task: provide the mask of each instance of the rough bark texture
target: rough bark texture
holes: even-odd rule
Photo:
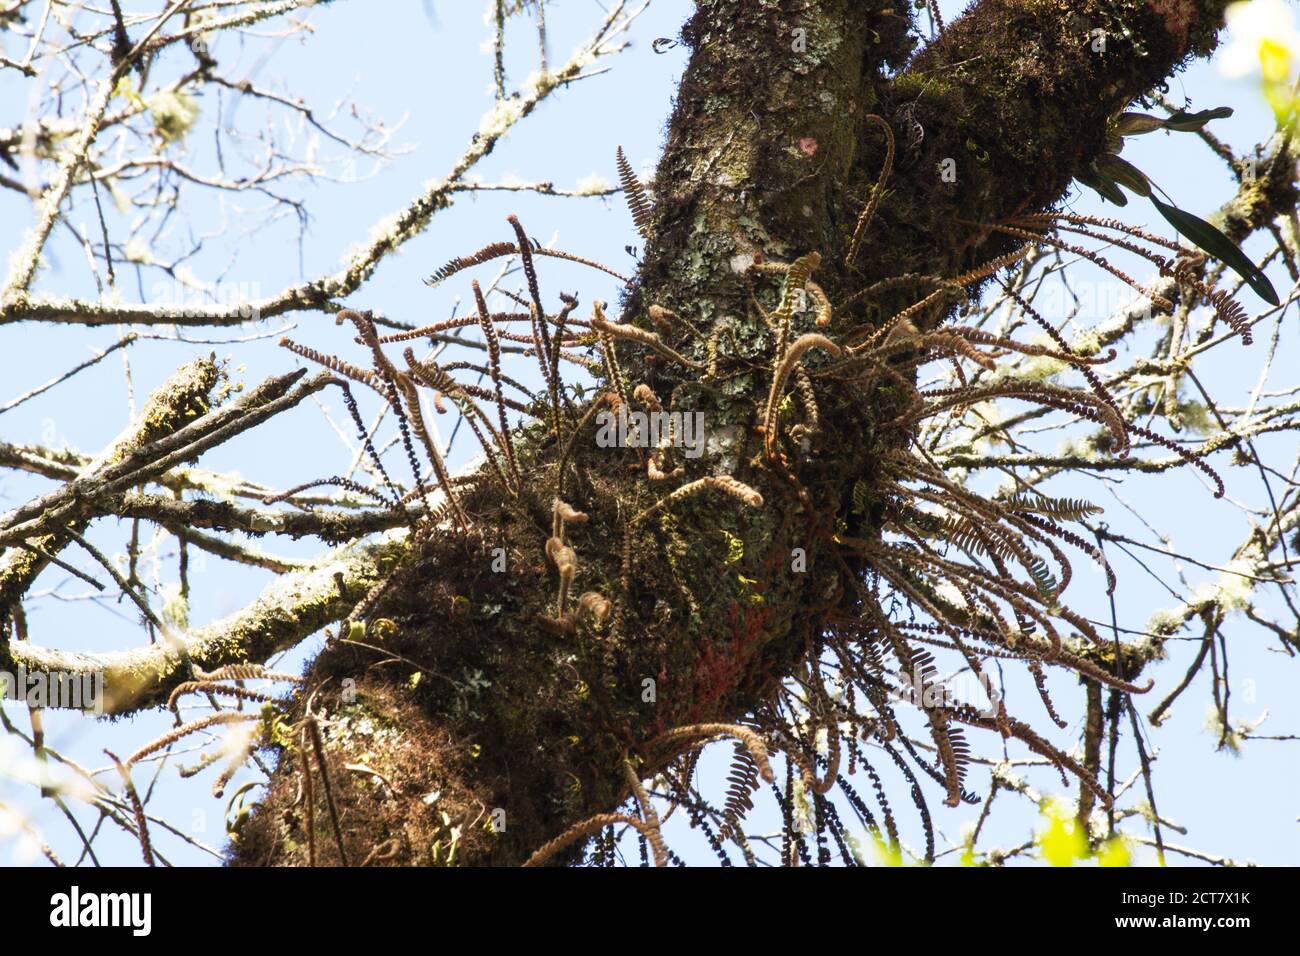
[[[667,408],[704,412],[710,442],[702,458],[684,461],[685,479],[729,473],[762,493],[761,509],[713,491],[690,497],[632,526],[630,581],[623,581],[623,535],[630,519],[676,486],[648,482],[635,450],[597,447],[590,427],[573,441],[572,466],[556,478],[561,443],[547,446],[540,426],[516,437],[527,489],[516,501],[487,481],[464,499],[474,530],[434,535],[419,544],[369,618],[367,637],[332,641],[308,673],[333,721],[327,728],[333,785],[350,862],[515,864],[578,820],[613,809],[626,795],[624,754],[661,768],[679,750],[654,739],[683,723],[738,719],[761,704],[804,657],[828,613],[854,614],[856,568],[835,553],[834,533],[871,536],[870,521],[850,516],[849,494],[883,452],[908,440],[892,427],[889,390],[819,392],[820,430],[806,447],[788,443],[784,465],[765,461],[759,429],[772,373],[773,338],[757,307],[772,308],[780,276],[744,271],[756,259],[787,263],[814,249],[824,257],[816,278],[838,308],[829,335],[869,326],[915,300],[915,288],[853,297],[877,281],[907,274],[950,276],[1008,250],[1011,244],[977,225],[1053,204],[1102,145],[1107,118],[1213,43],[1223,4],[1188,0],[986,0],[909,63],[908,3],[705,1],[683,31],[694,52],[681,86],[655,185],[656,212],[637,286],[624,304],[623,320],[645,326],[648,305],[669,306],[698,330],[674,340],[679,351],[703,363],[715,331],[721,358],[715,376],[656,361],[626,342],[618,350],[629,388],[647,382]],[[267,797],[232,851],[236,864],[299,864],[307,859],[306,815],[297,798],[303,754],[287,747]],[[584,618],[568,633],[544,624],[555,613],[557,573],[543,553],[551,528],[551,500],[563,482],[562,497],[590,518],[566,529],[580,566],[573,593],[598,592],[620,608],[604,625]],[[890,187],[852,269],[841,266],[853,229],[884,159],[884,138],[866,115],[883,115],[899,141]],[[324,811],[317,809],[314,844],[322,863],[339,860]],[[956,161],[955,184],[939,174],[945,158]],[[791,569],[796,547],[806,554],[806,571]],[[923,319],[935,323],[956,303],[948,302]],[[505,548],[506,570],[493,570],[496,548]]]

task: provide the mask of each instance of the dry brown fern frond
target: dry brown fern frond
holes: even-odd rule
[[[653,212],[644,190],[627,159],[621,146],[616,149],[616,162],[622,191],[637,230],[643,239],[650,235]]]
[[[886,140],[886,153],[879,176],[866,205],[856,224],[844,262],[851,267],[858,255],[862,240],[884,195],[885,186],[892,171],[895,149],[895,138],[892,129],[883,117],[873,114],[869,114],[863,118],[870,122],[883,132]]]

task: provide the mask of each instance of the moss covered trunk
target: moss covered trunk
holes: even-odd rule
[[[643,383],[666,409],[703,415],[705,443],[697,458],[675,450],[656,463],[678,477],[651,481],[642,449],[603,446],[593,422],[550,443],[539,425],[515,438],[525,490],[515,499],[487,480],[463,498],[473,529],[441,532],[420,543],[368,617],[366,635],[337,635],[311,668],[348,861],[517,864],[575,822],[616,808],[629,791],[623,760],[639,762],[643,773],[665,766],[682,748],[656,739],[685,723],[740,719],[762,705],[808,653],[828,615],[857,616],[859,567],[838,552],[835,535],[872,536],[871,517],[849,507],[853,485],[871,481],[881,454],[906,443],[889,389],[795,387],[775,420],[774,455],[765,454],[763,424],[778,337],[766,317],[777,305],[782,265],[814,250],[823,258],[814,278],[836,308],[829,326],[815,327],[816,300],[795,315],[795,332],[818,331],[838,341],[916,301],[918,277],[955,275],[1011,248],[979,225],[1052,204],[1103,144],[1107,118],[1213,42],[1222,3],[986,0],[913,58],[909,3],[702,1],[683,34],[692,49],[654,185],[655,212],[637,285],[621,306],[622,321],[653,330],[697,368],[660,358],[631,340],[617,346],[622,379],[606,386],[644,408]],[[305,863],[308,843],[300,748],[284,750],[268,798],[241,835],[232,858],[243,865]],[[565,618],[559,614],[559,573],[546,553],[556,495],[588,517],[563,528],[578,565]],[[851,265],[843,260],[886,156],[886,139],[874,116],[888,122],[897,144],[887,191]],[[722,474],[762,494],[761,505],[710,487],[643,514],[675,488]],[[312,816],[320,861],[339,861],[319,784]],[[957,304],[949,299],[918,319],[934,323]]]

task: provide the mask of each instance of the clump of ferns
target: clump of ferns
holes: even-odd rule
[[[827,865],[837,857],[847,866],[863,862],[856,839],[839,810],[847,805],[860,825],[878,842],[900,852],[899,829],[881,777],[866,755],[863,741],[851,731],[852,705],[838,699],[839,712],[809,708],[804,697],[788,690],[781,701],[765,706],[744,724],[684,726],[651,742],[655,747],[699,736],[657,779],[649,793],[669,809],[656,819],[663,823],[680,810],[686,814],[690,827],[700,833],[722,866],[759,864],[759,849],[777,850],[784,865]],[[702,745],[728,736],[736,738],[721,803],[695,780]],[[923,760],[908,742],[902,749],[887,740],[877,746],[886,751],[910,783],[911,796],[922,815],[927,832],[926,857],[934,859],[933,829],[920,784],[904,755]],[[781,809],[782,826],[779,836],[747,833],[745,824],[758,796],[767,793]],[[861,771],[871,780],[875,798],[875,811],[849,780]],[[608,839],[596,843],[591,862],[612,865]],[[952,752],[964,756],[966,746],[955,731]],[[776,773],[772,763],[783,757],[784,775]]]
[[[107,751],[123,779],[125,792],[135,814],[137,833],[146,863],[153,866],[154,860],[143,804],[133,783],[132,770],[140,763],[196,735],[206,735],[220,728],[227,728],[226,736],[219,744],[201,755],[195,764],[180,767],[181,777],[191,777],[219,763],[223,766],[214,781],[211,793],[219,799],[237,772],[254,757],[256,749],[281,742],[285,731],[283,716],[274,695],[247,687],[249,681],[301,683],[301,678],[291,674],[276,672],[257,664],[236,664],[221,667],[209,672],[193,666],[191,679],[180,684],[172,691],[167,706],[176,715],[176,726],[145,744],[124,760]],[[182,720],[179,703],[183,697],[202,694],[213,708],[213,712],[188,721]],[[223,709],[221,699],[233,701],[235,709]],[[251,704],[257,704],[256,710],[244,709]]]
[[[1223,484],[1201,459],[1126,418],[1094,369],[1115,356],[1081,356],[1023,298],[1006,290],[1054,344],[1030,345],[974,327],[934,324],[967,289],[1023,258],[1030,244],[954,278],[919,277],[932,290],[884,322],[846,329],[835,327],[835,308],[812,277],[821,260],[815,251],[788,264],[757,261],[749,271],[754,280],[781,279],[773,311],[751,298],[772,342],[769,395],[759,414],[764,460],[810,506],[792,463],[791,448],[805,451],[821,431],[820,401],[826,393],[868,396],[887,387],[899,396],[895,419],[881,423],[905,438],[880,461],[882,475],[871,499],[855,489],[854,510],[872,516],[866,537],[837,534],[834,542],[857,569],[844,575],[859,592],[858,615],[833,617],[803,679],[782,689],[779,701],[743,729],[677,730],[646,746],[677,745],[676,761],[665,776],[671,799],[707,837],[722,860],[729,840],[752,862],[742,825],[761,743],[787,756],[787,783],[783,791],[765,770],[785,818],[782,860],[812,862],[805,834],[814,833],[817,863],[829,860],[828,833],[848,859],[846,836],[828,792],[836,786],[865,826],[897,849],[898,828],[865,745],[878,748],[905,774],[926,831],[926,860],[935,854],[932,821],[914,765],[941,785],[950,806],[972,798],[963,786],[971,755],[962,728],[970,725],[1016,739],[1065,773],[1073,773],[1107,805],[1111,800],[1089,772],[998,703],[991,715],[966,704],[926,703],[937,680],[932,647],[954,653],[977,676],[989,660],[1024,660],[1051,719],[1062,724],[1047,692],[1044,666],[1064,667],[1128,694],[1146,691],[1114,676],[1087,656],[1086,645],[1103,643],[1092,625],[1059,601],[1073,574],[1065,547],[1080,550],[1104,567],[1111,590],[1115,579],[1098,550],[1064,525],[1095,510],[1089,504],[1023,494],[995,501],[951,480],[924,449],[906,441],[928,419],[959,416],[974,403],[1014,398],[1102,425],[1118,453],[1128,454],[1133,433],[1166,447]],[[345,309],[374,362],[367,370],[287,341],[286,347],[333,370],[344,380],[347,404],[394,509],[419,499],[424,507],[421,534],[452,520],[465,530],[471,523],[422,417],[421,389],[430,390],[436,410],[453,401],[483,448],[488,474],[510,503],[528,496],[545,501],[552,523],[543,549],[558,578],[554,611],[539,622],[558,632],[621,625],[631,588],[635,538],[650,518],[697,494],[714,490],[761,509],[763,496],[731,475],[712,475],[686,482],[622,517],[623,571],[617,603],[593,591],[572,599],[580,563],[567,529],[589,518],[569,502],[574,445],[601,408],[663,411],[663,402],[647,384],[630,382],[619,354],[620,343],[688,371],[703,383],[720,376],[724,365],[754,367],[725,324],[707,338],[685,317],[654,303],[646,311],[652,330],[608,319],[597,301],[587,321],[575,317],[577,299],[562,296],[563,308],[549,315],[541,299],[533,258],[542,254],[613,272],[597,262],[539,247],[510,216],[517,242],[494,243],[437,270],[431,285],[496,258],[519,257],[529,296],[508,295],[527,311],[492,313],[474,282],[476,314],[380,337],[370,316]],[[388,360],[383,345],[445,334],[474,324],[483,332],[491,390],[459,382],[447,367],[404,351],[405,369]],[[404,493],[386,476],[345,383],[358,382],[379,393],[395,412],[416,482]],[[661,866],[672,858],[631,754],[623,768],[640,815],[606,814],[581,822],[537,852],[534,863],[613,825],[633,827]],[[1171,249],[1177,246],[1111,221],[1055,215],[1023,218],[991,228],[1086,256],[1135,285],[1098,256],[1053,236],[1054,229],[1098,237],[1104,228]],[[713,809],[690,783],[696,735],[740,736],[748,757],[738,752],[725,807]],[[549,495],[524,479],[507,411],[532,417],[561,449]],[[1090,388],[1082,390],[1008,376],[978,381],[1008,354],[1051,358],[1079,370]],[[1199,283],[1194,259],[1181,251],[1174,261],[1147,253],[1161,270],[1211,303],[1231,327],[1248,335],[1239,306]],[[538,365],[547,394],[535,396],[500,371],[502,340],[521,343]],[[636,465],[653,483],[685,479],[685,469],[664,446],[636,454]],[[574,406],[559,372],[563,361],[599,377],[598,394],[582,408]],[[928,758],[904,731],[892,704],[901,698],[916,703],[928,726]],[[959,386],[922,391],[915,383],[915,369],[938,358],[953,364]],[[638,229],[651,229],[653,213],[624,161],[619,168]],[[840,769],[846,761],[848,777],[860,768],[871,778],[881,816],[879,823]],[[445,500],[431,508],[414,447],[422,443]],[[875,207],[870,200],[855,232],[855,246]],[[373,592],[349,616],[355,621],[373,604]],[[902,677],[921,687],[908,698]],[[601,837],[601,858],[610,858],[608,838]],[[891,608],[883,611],[882,586],[890,592]],[[529,401],[507,398],[507,386]],[[574,349],[596,350],[595,360]]]
[[[1149,292],[1095,251],[1061,239],[1059,233],[1076,234],[1131,253],[1153,264],[1162,276],[1174,279],[1179,287],[1212,307],[1217,317],[1238,334],[1246,346],[1252,343],[1249,319],[1244,309],[1228,291],[1208,287],[1199,274],[1207,259],[1206,254],[1132,225],[1108,218],[1058,212],[1021,216],[990,227],[995,231],[1049,245],[1061,251],[1081,255],[1149,297],[1155,306],[1167,311],[1174,305],[1163,297]],[[1174,253],[1172,258],[1157,252],[1149,246]]]
[[[886,456],[875,509],[882,533],[870,539],[835,539],[869,569],[858,618],[832,619],[824,643],[810,657],[806,673],[782,687],[775,705],[754,717],[753,732],[787,758],[787,786],[773,788],[783,814],[782,861],[830,863],[832,841],[846,862],[857,860],[829,792],[836,787],[865,827],[897,851],[898,826],[866,747],[879,748],[907,778],[926,833],[925,860],[935,859],[932,817],[914,766],[943,787],[949,807],[976,799],[964,786],[971,756],[963,728],[969,725],[1015,738],[1066,774],[1073,773],[1107,805],[1110,799],[1086,768],[1009,712],[1001,699],[991,714],[964,703],[931,703],[938,680],[933,648],[957,652],[964,667],[983,678],[988,660],[1024,660],[1051,719],[1063,726],[1046,688],[1044,665],[1067,668],[1127,694],[1150,690],[1121,680],[1088,658],[1079,641],[1102,644],[1093,626],[1058,600],[1074,574],[1064,547],[1073,546],[1101,564],[1113,591],[1114,576],[1099,550],[1063,525],[1098,510],[1089,503],[1026,494],[991,501],[952,481],[927,455],[904,450]],[[751,271],[783,278],[777,308],[770,313],[754,302],[775,343],[771,387],[761,419],[765,454],[777,472],[799,487],[783,447],[785,393],[792,381],[806,419],[784,433],[797,442],[819,429],[815,382],[830,379],[852,386],[888,381],[909,398],[894,427],[907,431],[924,419],[992,398],[1020,398],[1103,424],[1120,450],[1128,449],[1130,426],[1091,367],[1114,358],[1078,356],[1026,302],[1022,304],[1058,347],[1028,345],[978,329],[948,326],[923,334],[912,320],[928,308],[945,306],[951,293],[1020,258],[1023,249],[945,284],[877,329],[851,331],[838,342],[819,332],[792,333],[796,313],[811,313],[816,328],[830,327],[833,309],[810,277],[820,261],[815,252],[788,265],[761,263]],[[755,788],[752,748],[738,748],[728,778],[726,803],[716,808],[690,781],[698,754],[688,750],[664,774],[667,802],[684,809],[724,865],[732,865],[724,845],[734,843],[747,863],[755,858],[742,826]],[[905,372],[937,357],[972,362],[986,371],[1008,353],[1052,357],[1082,370],[1092,392],[1017,380],[922,393]],[[717,477],[686,484],[637,516],[628,527],[710,483],[760,508],[761,496],[732,479]],[[930,757],[906,734],[892,701],[913,702],[927,721]],[[641,798],[642,818],[617,818],[639,830],[660,865],[669,857]],[[556,499],[556,532],[547,548],[561,574],[561,608],[569,559],[559,516],[566,505]],[[543,856],[610,824],[607,815],[580,824],[545,848]],[[847,780],[860,769],[873,780],[881,822]],[[624,335],[683,365],[695,364],[639,330]],[[609,349],[604,357],[615,404],[628,393]],[[668,335],[682,322],[658,307],[651,320]],[[882,582],[911,620],[882,611]],[[612,861],[611,838],[597,840],[597,859]],[[855,510],[868,511],[866,485],[855,488]],[[804,363],[816,351],[832,360],[815,367]],[[614,334],[604,317],[592,324],[598,333]],[[709,374],[716,374],[718,352],[710,348]],[[638,388],[638,399],[652,408],[654,399]],[[1062,638],[1062,624],[1082,635]],[[945,588],[960,596],[956,604],[942,594]]]
[[[349,309],[338,312],[337,322],[352,321],[358,341],[370,351],[371,367],[363,367],[284,338],[283,347],[334,372],[339,378],[345,404],[373,470],[382,484],[370,489],[338,476],[303,485],[277,497],[283,500],[312,485],[332,484],[378,501],[395,510],[417,535],[428,535],[449,521],[464,532],[473,525],[462,503],[460,491],[488,480],[497,483],[507,501],[517,501],[526,486],[512,432],[511,415],[521,415],[546,425],[552,442],[568,433],[573,413],[571,401],[563,392],[559,364],[568,361],[590,368],[590,362],[563,348],[566,323],[587,324],[571,317],[579,301],[565,295],[560,311],[548,314],[542,303],[534,263],[534,256],[561,258],[611,272],[595,261],[538,246],[513,216],[508,218],[516,234],[516,243],[496,243],[445,264],[428,281],[433,286],[466,269],[510,255],[520,258],[531,298],[523,300],[528,311],[492,312],[478,283],[472,282],[474,314],[381,336],[370,314]],[[350,386],[360,384],[377,393],[396,417],[402,447],[410,465],[414,488],[402,489],[391,477],[363,422]],[[424,397],[440,415],[453,404],[483,452],[486,474],[453,479],[425,416]],[[400,363],[389,357],[384,346],[443,336],[471,327],[479,329],[487,359],[485,367],[466,362],[440,364],[432,358],[419,358],[411,346],[404,347]],[[502,370],[503,341],[525,343],[546,384],[546,396],[538,396]],[[456,378],[454,371],[478,372],[490,381],[490,389]],[[357,621],[373,602],[374,594],[349,616]],[[433,503],[427,482],[434,480],[441,500]],[[510,331],[526,323],[528,335]],[[417,446],[429,464],[423,465]]]
[[[687,748],[647,787],[641,780],[633,759],[624,760],[624,773],[635,814],[606,812],[579,822],[538,850],[526,865],[540,865],[574,842],[596,836],[588,860],[594,865],[614,865],[619,829],[637,832],[643,864],[665,865],[682,863],[663,840],[662,827],[677,811],[687,815],[689,826],[700,833],[723,866],[734,866],[733,851],[745,865],[758,866],[757,843],[772,848],[773,837],[748,835],[744,824],[765,784],[782,809],[781,860],[792,865],[833,862],[832,842],[843,864],[856,866],[860,860],[854,837],[829,794],[835,786],[858,820],[876,839],[898,846],[898,830],[880,776],[865,758],[856,740],[845,742],[851,776],[859,766],[871,777],[884,827],[841,770],[838,737],[829,757],[818,751],[818,745],[792,721],[773,710],[756,716],[746,724],[706,724],[683,726],[659,736],[647,747]],[[735,740],[722,804],[705,794],[694,779],[703,746],[727,738]],[[902,758],[890,749],[912,783],[913,797],[924,810],[919,784]],[[785,777],[782,783],[772,764],[779,755],[785,758]],[[928,855],[933,858],[933,836]],[[655,809],[654,800],[667,810]]]
[[[683,812],[723,866],[759,864],[759,848],[777,849],[784,865],[827,865],[837,858],[849,867],[864,862],[855,835],[839,812],[846,806],[872,838],[895,854],[902,853],[898,822],[870,748],[884,753],[906,780],[926,833],[925,849],[916,855],[931,862],[935,859],[934,825],[915,766],[942,782],[942,774],[902,732],[892,729],[895,718],[880,683],[871,683],[865,696],[871,700],[874,714],[887,714],[890,724],[876,724],[857,707],[861,694],[851,681],[822,672],[837,670],[838,665],[810,663],[810,670],[743,724],[705,724],[677,728],[648,743],[645,749],[688,747],[647,787],[639,782],[630,761],[625,765],[637,816],[624,813],[601,814],[576,824],[535,853],[528,865],[540,864],[573,842],[596,835],[589,859],[593,865],[614,865],[619,828],[637,830],[644,864],[664,865],[681,862],[663,842],[662,825],[677,812]],[[702,746],[727,737],[736,739],[721,801],[707,794],[695,779]],[[779,837],[747,833],[745,824],[758,796],[766,791],[781,809],[782,825]],[[961,728],[949,726],[943,753],[964,772],[970,754]],[[851,780],[865,773],[873,788],[874,806],[858,792]],[[777,757],[784,758],[784,779],[772,767]],[[849,666],[859,668],[858,655],[853,654]],[[924,652],[917,652],[915,664],[924,661]],[[976,799],[963,790],[965,801]]]
[[[655,516],[700,493],[722,493],[757,508],[762,504],[758,493],[729,475],[710,475],[688,481],[672,427],[648,453],[633,443],[637,466],[651,483],[676,485],[648,503],[630,500],[616,509],[624,541],[620,594],[578,593],[573,586],[580,573],[579,553],[567,530],[588,516],[568,502],[573,490],[591,497],[591,487],[572,488],[570,478],[584,478],[572,454],[600,409],[638,408],[652,414],[665,412],[664,404],[647,383],[629,381],[619,347],[636,349],[699,374],[706,366],[680,353],[658,333],[606,317],[602,301],[593,301],[589,319],[577,317],[578,299],[561,295],[559,309],[548,309],[542,298],[534,260],[541,256],[563,259],[618,275],[596,261],[537,246],[514,216],[508,217],[516,241],[495,243],[444,264],[428,281],[434,286],[471,268],[506,257],[517,257],[525,279],[526,296],[500,291],[527,311],[493,312],[476,280],[471,282],[475,314],[381,335],[370,314],[348,309],[338,313],[337,322],[352,321],[360,344],[370,351],[371,367],[363,367],[284,338],[283,347],[338,374],[347,408],[380,485],[369,489],[337,476],[314,484],[332,484],[378,501],[397,512],[417,537],[433,535],[450,521],[463,533],[474,525],[460,492],[495,481],[502,501],[528,524],[542,507],[550,512],[551,534],[538,543],[559,580],[553,607],[535,617],[538,624],[559,634],[621,626],[632,586],[635,539]],[[394,414],[415,486],[404,490],[392,479],[364,426],[350,387],[358,383],[377,393]],[[452,402],[481,446],[485,466],[478,477],[452,479],[426,419],[422,398],[427,396],[439,414]],[[408,345],[401,364],[386,355],[387,346],[440,336],[477,326],[487,358],[485,366],[420,359]],[[517,448],[510,418],[520,415],[541,428],[541,438],[526,451],[535,456],[538,448],[558,448],[553,482],[548,490],[545,469],[525,477],[524,452]],[[544,385],[541,395],[533,393],[503,371],[503,341],[523,344],[523,358],[534,360]],[[561,370],[568,364],[598,378],[597,394],[584,408],[575,404]],[[381,581],[348,615],[348,630],[360,627],[390,582]],[[648,204],[632,185],[624,159],[620,165],[637,227],[645,227]],[[678,333],[686,325],[664,309],[652,308],[652,321]],[[469,384],[452,373],[463,370],[478,371],[492,383],[490,388]],[[433,479],[441,501],[433,502],[427,482]],[[426,476],[417,449],[422,450],[432,472]],[[277,497],[291,499],[306,484]]]
[[[949,803],[978,801],[963,785],[972,757],[964,726],[997,730],[1020,740],[1063,772],[1080,776],[1105,803],[1109,798],[1075,759],[1002,710],[994,717],[966,703],[921,706],[941,683],[932,648],[949,648],[980,657],[1036,660],[1028,650],[1009,652],[990,629],[898,620],[882,612],[833,627],[800,672],[743,724],[692,725],[663,734],[641,748],[647,752],[689,744],[649,786],[641,783],[631,758],[624,765],[633,811],[601,814],[577,823],[536,852],[529,865],[541,864],[574,842],[595,836],[589,859],[593,865],[613,865],[620,831],[635,831],[642,849],[642,862],[661,866],[681,862],[663,841],[662,826],[676,813],[683,812],[723,866],[759,864],[759,847],[777,850],[784,865],[861,864],[863,860],[855,835],[840,812],[846,808],[871,837],[895,857],[904,853],[900,824],[881,774],[880,759],[902,774],[924,830],[924,847],[908,853],[930,863],[936,859],[935,826],[922,781],[927,776],[949,791]],[[721,801],[695,779],[702,746],[727,737],[736,739]],[[746,820],[764,791],[777,802],[783,819],[779,838],[746,832]],[[929,723],[931,744],[914,740],[894,705],[901,700],[916,701]],[[871,785],[872,799],[859,792],[853,782],[865,776]],[[911,674],[916,683],[907,694],[899,673]],[[778,757],[785,759],[783,780],[773,767]],[[1080,666],[1092,675],[1097,669],[1085,661]],[[891,654],[899,663],[888,667]]]
[[[1019,741],[1065,774],[1073,774],[1108,806],[1111,798],[1087,769],[1010,712],[1000,698],[992,712],[926,701],[935,673],[932,647],[956,653],[967,670],[983,678],[988,660],[1024,660],[1050,719],[1065,728],[1047,691],[1045,667],[1064,668],[1126,694],[1147,692],[1096,663],[1088,650],[1106,644],[1089,621],[1061,602],[1074,573],[1066,549],[1077,549],[1102,566],[1112,593],[1116,578],[1099,550],[1065,525],[1098,510],[1090,503],[1023,493],[1000,499],[984,497],[950,478],[924,447],[905,442],[883,455],[878,480],[854,488],[854,509],[873,533],[859,539],[837,534],[836,542],[868,570],[857,617],[832,619],[827,647],[810,658],[818,664],[828,652],[838,668],[839,698],[834,698],[815,666],[803,682],[804,695],[764,726],[799,768],[803,790],[820,796],[836,776],[846,726],[850,763],[867,767],[858,741],[869,738],[905,766],[896,745],[944,788],[949,807],[971,798],[963,787],[970,754],[961,726],[992,730]],[[885,322],[832,336],[811,330],[795,337],[790,330],[791,305],[820,261],[814,253],[786,266],[764,266],[785,275],[779,306],[771,315],[759,309],[776,342],[769,396],[761,419],[765,454],[778,472],[798,484],[788,466],[781,423],[789,383],[832,381],[849,389],[891,387],[901,395],[901,413],[889,424],[908,436],[929,418],[959,417],[976,402],[1017,399],[1103,426],[1116,453],[1127,456],[1134,434],[1168,449],[1209,476],[1222,496],[1222,480],[1201,458],[1127,419],[1094,368],[1112,360],[1116,352],[1091,357],[1078,354],[1031,305],[1004,284],[1005,291],[1048,336],[1053,345],[1030,345],[978,328],[933,323],[952,303],[952,293],[1022,258],[1028,246],[949,281],[934,280],[934,290]],[[1046,214],[995,228],[1021,238],[1086,256],[1137,288],[1136,283],[1096,254],[1048,235],[1047,224],[1105,239],[1091,227],[1112,229],[1179,252],[1172,262],[1124,238],[1113,242],[1154,262],[1161,271],[1212,305],[1219,317],[1249,341],[1249,329],[1240,306],[1222,293],[1209,290],[1194,273],[1204,258],[1115,221]],[[1079,370],[1089,386],[1085,391],[1006,374],[984,383],[976,376],[999,369],[998,359],[1010,354],[1050,358]],[[916,704],[928,724],[933,761],[919,756],[888,702],[900,698]],[[915,385],[915,369],[938,358],[954,364],[958,386],[923,390]],[[927,828],[927,859],[933,855],[933,836],[920,787],[912,791]],[[832,309],[817,309],[817,327],[831,326]],[[800,725],[817,728],[812,738],[792,733]],[[896,606],[882,611],[882,584]],[[817,351],[830,360],[809,366],[806,359]],[[815,393],[806,404],[815,426]],[[899,675],[906,675],[912,694],[905,694]],[[795,842],[795,852],[806,860],[806,848]],[[969,379],[962,362],[977,366]]]
[[[737,760],[746,768],[733,783],[733,789],[747,790],[758,787],[758,780],[775,783],[768,743],[753,727],[742,724],[709,723],[681,726],[660,735],[644,749],[669,748],[678,754],[676,762],[660,778],[669,790],[652,794],[643,784],[638,758],[625,753],[621,769],[629,798],[636,807],[637,816],[619,812],[599,814],[578,822],[537,850],[524,865],[538,866],[570,846],[614,826],[631,828],[639,834],[644,862],[648,862],[647,848],[652,851],[656,867],[680,862],[664,842],[661,825],[681,806],[690,818],[692,826],[700,829],[725,865],[731,865],[722,845],[728,841],[738,843],[750,863],[755,860],[738,825],[753,803],[739,793],[729,797],[727,810],[715,810],[690,783],[700,748],[718,739],[733,738],[736,743]],[[597,860],[612,862],[613,852],[605,849],[604,841],[597,841]],[[666,799],[671,807],[661,819],[653,799]]]
[[[997,731],[1004,739],[1014,737],[1065,773],[1072,772],[1107,803],[1109,798],[1089,772],[1010,713],[1000,698],[988,713],[966,705],[950,706],[929,693],[934,679],[933,647],[957,654],[963,668],[991,687],[985,666],[989,660],[1024,660],[1050,718],[1064,728],[1048,693],[1043,667],[1065,668],[1128,694],[1150,690],[1120,679],[1088,658],[1087,647],[1106,644],[1090,623],[1060,599],[1074,574],[1066,546],[1081,550],[1104,568],[1110,592],[1116,580],[1100,551],[1064,525],[1099,510],[1089,503],[1027,494],[999,500],[987,498],[952,480],[925,455],[905,449],[887,455],[872,489],[860,483],[854,491],[854,510],[875,512],[879,533],[869,537],[839,536],[838,543],[866,567],[869,584],[858,581],[860,617],[831,619],[828,647],[844,678],[874,707],[866,719],[850,711],[840,718],[873,736],[907,741],[893,711],[880,697],[905,700],[923,713],[932,739],[933,764],[914,756],[920,767],[944,787],[949,807],[962,802],[969,751],[957,724]],[[882,585],[897,607],[886,611]],[[826,700],[824,689],[814,696]]]

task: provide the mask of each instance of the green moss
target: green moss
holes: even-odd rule
[[[147,399],[138,417],[131,439],[116,447],[109,456],[110,461],[119,461],[136,448],[163,438],[207,413],[211,407],[211,393],[225,377],[225,370],[211,357],[194,361],[181,368]]]

